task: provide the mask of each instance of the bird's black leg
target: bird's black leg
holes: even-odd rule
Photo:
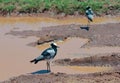
[[[47,72],[48,70],[48,64],[49,66],[48,60],[46,63],[47,67]]]
[[[50,66],[50,61],[48,62],[49,64],[49,71],[51,71]]]
[[[50,61],[47,61],[46,65],[47,63],[47,71],[50,72],[51,71],[50,68]]]
[[[88,22],[87,26],[88,28],[90,24],[90,20],[88,20]]]
[[[88,20],[88,22],[86,30],[90,31],[89,30],[90,26],[89,28],[90,22],[90,20]]]

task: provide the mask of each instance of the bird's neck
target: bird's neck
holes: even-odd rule
[[[51,47],[56,51],[57,53],[57,48],[56,47]]]
[[[53,49],[57,50],[56,46],[55,48],[54,46]]]

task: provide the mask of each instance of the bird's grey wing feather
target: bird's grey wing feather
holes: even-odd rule
[[[44,56],[42,55],[38,56],[36,59],[37,61],[44,60]]]
[[[47,49],[41,53],[41,55],[36,58],[36,60],[40,60],[49,59],[53,57],[54,57],[55,53],[55,51],[51,48],[49,48]]]
[[[42,60],[46,59],[46,57],[50,55],[47,51],[47,50],[51,49],[49,48],[47,49],[41,53],[42,54],[35,59],[38,60]]]
[[[52,50],[54,49],[51,48],[46,49],[45,51],[43,51],[41,55],[43,55],[44,58],[47,59],[51,58]]]

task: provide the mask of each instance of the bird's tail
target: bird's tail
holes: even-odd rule
[[[93,19],[90,19],[91,22],[93,22]]]
[[[93,21],[93,19],[89,17],[88,18],[92,23]]]
[[[38,60],[34,59],[29,62],[33,63],[33,61],[35,65],[36,64],[38,63]]]

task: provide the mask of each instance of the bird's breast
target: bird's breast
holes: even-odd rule
[[[53,50],[49,50],[47,51],[50,55],[51,57],[55,55],[56,53],[54,49]]]

